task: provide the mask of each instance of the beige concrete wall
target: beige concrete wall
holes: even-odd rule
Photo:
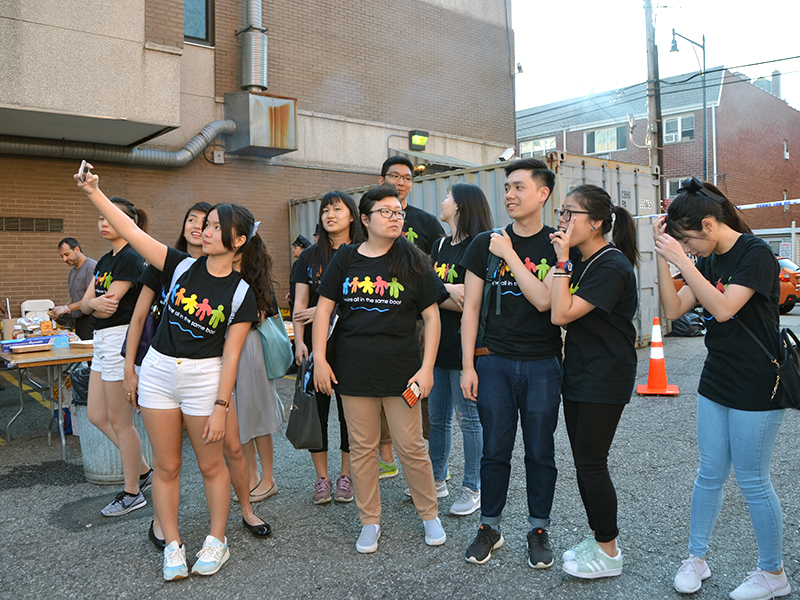
[[[383,123],[377,123],[305,111],[298,111],[298,130],[299,150],[274,158],[273,162],[359,170],[375,172],[387,157],[387,139],[390,134],[403,136],[389,139],[390,148],[408,149],[407,136],[409,129]],[[497,158],[506,147],[500,144],[443,134],[432,131],[425,152],[455,157],[479,165],[496,162]]]
[[[163,123],[178,123],[180,116],[180,54],[144,48],[144,0],[130,0],[126,2],[109,2],[102,0],[85,0],[79,3],[56,0],[0,0],[0,39],[4,40],[0,54],[0,104]]]

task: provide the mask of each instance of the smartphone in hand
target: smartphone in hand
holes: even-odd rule
[[[421,391],[418,384],[416,382],[412,382],[406,389],[403,393],[403,398],[411,409],[418,401],[420,396]]]
[[[81,182],[84,183],[89,172],[88,164],[86,160],[83,160],[80,166],[78,175]]]

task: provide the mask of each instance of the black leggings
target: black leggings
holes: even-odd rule
[[[610,542],[618,536],[617,517],[617,497],[608,469],[608,455],[624,406],[620,404],[606,404],[586,402],[575,402],[563,399],[565,421],[576,469],[578,486],[587,515],[590,528],[595,532],[595,539],[599,542]]]
[[[317,392],[316,399],[322,432],[323,448],[309,451],[312,453],[323,452],[328,452],[328,420],[331,397],[325,394]],[[340,428],[340,450],[345,453],[349,453],[349,436],[347,426],[343,409],[341,396],[336,392],[336,398]]]

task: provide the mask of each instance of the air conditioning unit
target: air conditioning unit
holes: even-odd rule
[[[226,119],[234,120],[237,126],[234,134],[229,137],[226,143],[226,151],[232,154],[271,157],[297,150],[297,99],[271,95],[259,92],[245,92],[225,93],[224,115]]]
[[[677,138],[677,134],[675,133],[671,133],[669,134],[665,134],[664,137],[664,143],[672,143],[678,141]]]

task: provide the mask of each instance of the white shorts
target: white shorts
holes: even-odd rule
[[[125,359],[120,354],[128,328],[127,324],[96,330],[93,334],[93,355],[91,367],[92,371],[101,372],[101,380],[112,382],[124,380],[124,365]]]
[[[142,363],[139,375],[138,394],[138,405],[145,408],[165,410],[179,408],[183,414],[191,416],[208,416],[212,414],[218,392],[222,361],[221,357],[198,359],[176,358],[164,355],[150,347]]]

